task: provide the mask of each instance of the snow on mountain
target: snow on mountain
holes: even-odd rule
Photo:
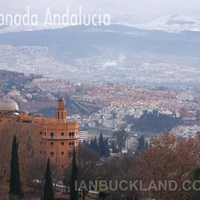
[[[141,29],[150,30],[158,30],[167,32],[172,33],[177,33],[185,31],[200,31],[200,20],[182,15],[169,15],[165,16],[159,17],[153,20],[152,22],[139,24],[130,23],[130,20],[126,21],[125,19],[122,21],[120,21],[114,23],[119,24],[133,27]]]
[[[66,27],[67,26],[60,25],[56,25],[50,26],[46,25],[42,22],[38,23],[38,25],[32,25],[26,26],[28,25],[22,25],[16,26],[16,25],[0,27],[0,34],[10,33],[15,32],[32,31],[42,30],[49,29],[58,29]]]
[[[171,33],[179,33],[185,31],[200,31],[200,20],[182,15],[170,15],[159,17],[148,23],[146,18],[145,17],[145,22],[141,23],[136,23],[139,21],[135,15],[123,14],[125,15],[120,15],[116,16],[112,19],[111,24],[116,24],[125,26],[132,27],[144,30],[158,30]],[[58,29],[63,28],[68,26],[57,25],[49,26],[43,24],[45,23],[41,22],[36,26],[24,26],[26,25],[17,26],[11,25],[13,26],[0,26],[0,34],[10,33],[11,32],[32,31],[48,29]],[[132,34],[134,35],[139,33],[137,33],[133,32],[129,32],[125,34]]]

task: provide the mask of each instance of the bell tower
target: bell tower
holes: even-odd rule
[[[64,106],[65,106],[65,102],[63,98],[60,98],[58,101],[58,106],[56,110],[56,118],[58,121],[59,122],[65,123],[66,121],[66,117],[67,111]]]

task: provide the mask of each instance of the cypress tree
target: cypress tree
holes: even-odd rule
[[[193,200],[199,200],[200,198],[200,191],[198,190],[193,189],[196,188],[200,188],[200,182],[199,184],[200,176],[200,167],[196,167],[198,168],[195,168],[192,174],[191,179],[192,185],[193,187],[191,191],[190,192],[190,199]]]
[[[145,149],[145,139],[143,135],[139,138],[138,139],[138,143],[137,150],[139,151],[143,151],[141,150]]]
[[[108,143],[108,138],[104,139],[104,156],[106,157],[110,157],[110,151]]]
[[[13,139],[12,148],[11,158],[10,167],[10,186],[9,195],[9,199],[12,200],[16,199],[19,200],[23,198],[23,194],[21,186],[20,174],[19,165],[18,150],[18,146],[16,136],[16,134]]]
[[[44,191],[43,200],[54,200],[54,195],[53,186],[51,174],[50,160],[48,157],[47,165],[45,173],[45,180]]]
[[[105,148],[104,150],[104,141],[102,133],[101,132],[99,139],[99,153],[101,157],[104,157],[105,153],[104,152]]]
[[[75,148],[73,152],[72,165],[71,175],[70,182],[70,200],[78,200],[78,188],[76,188],[76,183],[78,179],[78,169],[76,157],[76,153]]]

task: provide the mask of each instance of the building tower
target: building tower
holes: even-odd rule
[[[10,128],[19,126],[23,130],[23,134],[30,134],[34,139],[37,149],[41,149],[38,152],[39,156],[46,157],[51,159],[52,163],[56,163],[61,166],[67,166],[70,162],[73,149],[78,146],[78,122],[74,121],[67,121],[66,118],[67,111],[65,107],[65,101],[61,97],[58,101],[58,105],[55,114],[55,118],[44,118],[42,114],[34,114],[25,112],[20,110],[16,102],[10,99],[4,99],[0,101],[0,129],[5,126]]]
[[[60,98],[58,101],[58,106],[56,110],[56,119],[58,119],[58,122],[65,123],[66,123],[66,118],[67,112],[64,106],[65,104],[65,102],[63,98]]]

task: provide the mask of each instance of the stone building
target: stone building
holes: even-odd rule
[[[28,113],[20,110],[18,104],[14,101],[10,99],[4,99],[0,101],[0,128],[4,126],[11,127],[14,123],[14,126],[20,125],[24,131],[25,130],[24,134],[28,133],[28,130],[33,129],[34,126],[34,130],[32,134],[32,137],[37,139],[34,145],[40,146],[38,153],[40,156],[49,157],[52,162],[56,162],[63,166],[68,164],[72,153],[72,150],[78,146],[78,122],[72,121],[67,121],[66,118],[67,111],[64,105],[64,99],[60,98],[58,101],[58,105],[55,111],[55,118],[44,118],[42,114]]]

